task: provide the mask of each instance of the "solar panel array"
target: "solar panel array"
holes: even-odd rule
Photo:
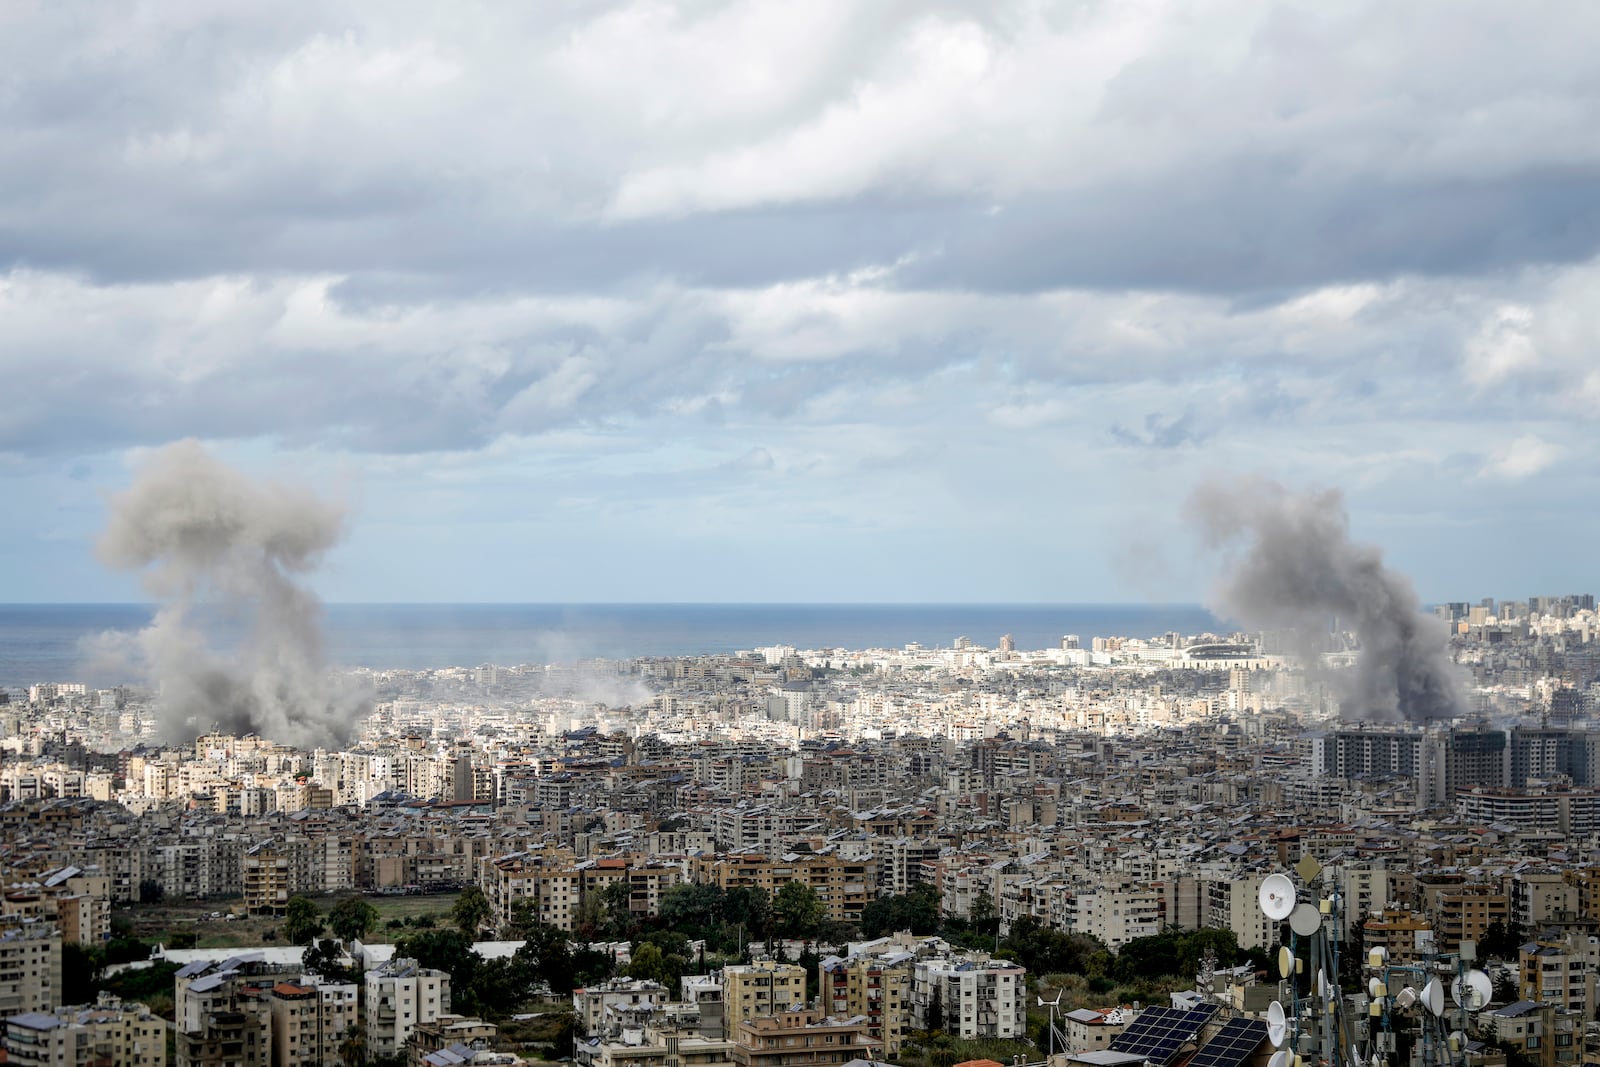
[[[1156,1067],[1165,1067],[1174,1060],[1185,1045],[1195,1040],[1200,1030],[1216,1011],[1214,1005],[1191,1010],[1156,1007],[1148,1007],[1107,1047],[1112,1051],[1141,1056]]]
[[[1200,1049],[1189,1063],[1189,1067],[1241,1067],[1255,1052],[1267,1037],[1267,1025],[1258,1019],[1235,1018],[1230,1020]]]

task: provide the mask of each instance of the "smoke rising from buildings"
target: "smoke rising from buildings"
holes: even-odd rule
[[[1295,495],[1276,483],[1258,481],[1238,488],[1209,485],[1192,494],[1184,511],[1200,528],[1208,548],[1221,552],[1228,563],[1213,610],[1246,626],[1294,630],[1301,659],[1313,665],[1332,620],[1357,634],[1361,648],[1355,667],[1329,676],[1341,696],[1341,714],[1347,718],[1393,721],[1415,721],[1454,716],[1461,708],[1457,672],[1449,656],[1447,633],[1441,621],[1425,614],[1409,580],[1385,567],[1378,547],[1351,542],[1342,496],[1336,490]]]
[[[160,728],[165,740],[182,743],[213,729],[239,734],[256,733],[278,742],[305,748],[344,742],[371,706],[362,690],[325,669],[320,601],[300,583],[343,534],[343,509],[303,488],[253,480],[216,459],[197,442],[188,439],[162,448],[149,458],[128,489],[111,497],[108,523],[98,544],[98,556],[111,567],[142,573],[145,590],[161,604],[150,626],[130,638],[128,651],[160,691]],[[237,641],[216,639],[237,627]]]

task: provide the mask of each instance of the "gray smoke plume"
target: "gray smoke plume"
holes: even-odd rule
[[[1446,630],[1440,621],[1426,615],[1408,579],[1385,568],[1378,548],[1351,542],[1341,493],[1331,491],[1294,495],[1276,483],[1257,481],[1235,488],[1212,485],[1197,490],[1186,503],[1185,514],[1200,526],[1208,547],[1225,553],[1230,565],[1218,591],[1217,613],[1250,627],[1293,629],[1303,661],[1313,664],[1332,620],[1355,632],[1362,647],[1355,668],[1332,675],[1332,682],[1341,692],[1341,714],[1346,717],[1390,721],[1417,721],[1457,715],[1460,707],[1457,671],[1449,656]]]
[[[298,582],[342,536],[343,510],[302,488],[250,479],[211,456],[198,442],[186,439],[155,452],[127,490],[111,497],[109,521],[97,547],[101,559],[110,566],[143,573],[145,589],[162,603],[151,625],[131,639],[131,651],[160,690],[161,731],[167,741],[184,742],[213,729],[239,734],[252,733],[303,749],[345,741],[371,704],[351,683],[330,675],[323,661],[320,602]],[[244,628],[233,648],[210,637],[231,624]]]

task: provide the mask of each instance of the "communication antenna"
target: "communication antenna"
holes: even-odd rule
[[[1472,969],[1452,982],[1451,993],[1452,1000],[1457,1006],[1469,1011],[1476,1011],[1487,1005],[1492,997],[1492,981],[1486,973],[1477,969]]]
[[[1299,936],[1308,937],[1316,934],[1321,925],[1321,914],[1316,905],[1308,902],[1302,902],[1294,905],[1287,917],[1292,931]]]
[[[1444,991],[1436,978],[1428,980],[1421,993],[1422,1002],[1429,1012],[1436,1018],[1442,1016],[1444,1008]]]
[[[1274,1048],[1281,1049],[1287,1036],[1287,1019],[1282,1005],[1279,1001],[1275,1000],[1269,1004],[1267,1011],[1267,1036]]]
[[[1277,923],[1289,918],[1296,905],[1296,891],[1293,882],[1284,874],[1273,874],[1262,880],[1258,895],[1260,909],[1266,917]]]

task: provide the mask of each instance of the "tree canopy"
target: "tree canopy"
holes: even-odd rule
[[[312,901],[303,896],[294,896],[287,901],[284,925],[285,936],[292,944],[307,945],[324,930],[323,915]]]
[[[335,936],[346,942],[362,939],[377,923],[380,913],[371,903],[359,897],[351,896],[338,901],[329,912],[328,923]]]

